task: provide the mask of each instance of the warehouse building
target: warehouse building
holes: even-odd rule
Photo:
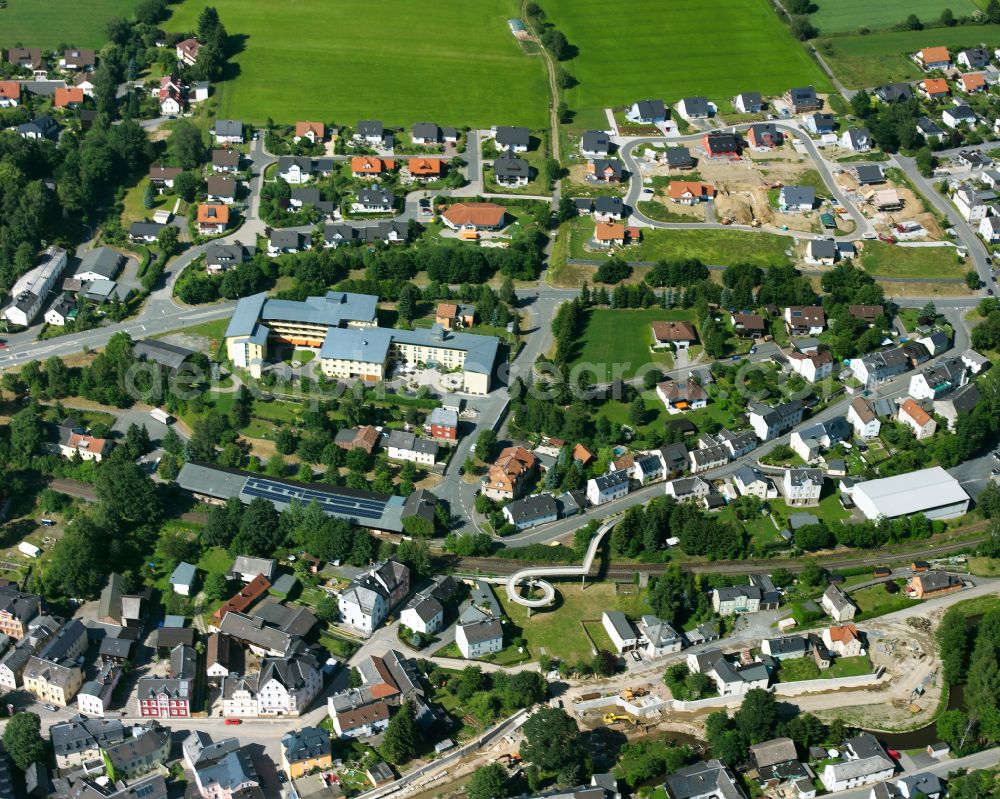
[[[970,498],[959,482],[939,466],[910,473],[857,483],[850,490],[850,494],[859,510],[869,519],[875,520],[880,517],[893,518],[921,513],[931,519],[948,519],[963,515],[968,511]]]

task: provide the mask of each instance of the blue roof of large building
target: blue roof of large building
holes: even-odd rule
[[[350,360],[370,363],[385,363],[395,332],[392,328],[348,328],[329,331],[320,350],[320,358],[325,359]]]
[[[225,334],[226,338],[240,336],[248,336],[253,334],[257,326],[267,296],[264,292],[240,299],[231,318]]]
[[[438,324],[430,328],[417,328],[413,330],[392,330],[393,341],[419,346],[438,347],[453,349],[466,352],[465,371],[490,373],[495,362],[500,341],[497,337],[448,331]]]
[[[335,327],[350,321],[371,322],[376,318],[378,297],[374,295],[357,294],[331,291],[322,297],[307,297],[303,302],[275,299],[269,299],[264,304],[261,317],[265,321],[270,320],[291,321]]]
[[[226,332],[226,337],[252,336],[257,330],[260,321],[284,321],[338,327],[343,323],[353,321],[371,322],[376,319],[378,296],[358,294],[331,291],[324,296],[308,297],[302,302],[268,298],[265,292],[241,299],[238,303]]]

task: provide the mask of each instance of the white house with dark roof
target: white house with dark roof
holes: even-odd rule
[[[507,521],[518,529],[522,530],[557,520],[559,513],[558,504],[553,496],[546,493],[542,493],[516,500],[504,506],[502,512]]]
[[[782,482],[783,492],[786,503],[790,506],[811,506],[819,504],[824,479],[823,474],[819,469],[806,469],[789,469],[784,472]]]
[[[220,144],[240,144],[244,142],[244,127],[242,122],[234,120],[217,120],[210,130],[211,134],[215,143]]]
[[[822,596],[820,603],[823,610],[833,619],[838,622],[845,622],[853,619],[858,609],[856,605],[842,589],[835,584],[831,583]]]
[[[425,465],[433,466],[436,461],[440,447],[436,441],[426,438],[417,437],[413,433],[400,430],[392,430],[386,444],[388,457],[393,460],[408,461]]]
[[[455,637],[456,643],[464,658],[469,659],[481,658],[485,655],[501,651],[503,647],[503,629],[500,619],[494,618],[483,618],[467,623],[460,623],[456,628]]]
[[[765,106],[760,92],[743,92],[732,98],[732,103],[734,110],[740,113],[748,113],[752,114],[761,112]]]
[[[853,427],[858,438],[867,439],[875,438],[879,435],[881,424],[872,401],[863,397],[856,397],[852,402],[848,410],[846,418]]]
[[[654,99],[635,101],[627,110],[625,116],[630,121],[642,124],[662,124],[668,117],[668,113],[665,105],[662,100]]]
[[[621,611],[604,611],[602,615],[602,625],[612,642],[618,654],[636,649],[639,641],[639,636],[634,626]]]
[[[411,599],[400,613],[400,623],[414,631],[423,634],[432,635],[442,628],[444,617],[444,610],[440,602],[434,597],[429,594],[418,594]]]
[[[410,571],[406,566],[390,559],[377,564],[368,571],[355,578],[339,597],[339,607],[342,621],[364,633],[371,634],[385,619],[392,607],[399,603],[409,592]]]
[[[529,129],[525,127],[507,126],[499,126],[494,129],[496,146],[498,150],[502,151],[523,153],[528,151],[530,140],[530,133]]]
[[[591,505],[596,506],[618,499],[627,495],[629,488],[629,478],[626,470],[616,470],[588,480],[586,490],[587,498]]]

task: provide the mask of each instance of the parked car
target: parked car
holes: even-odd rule
[[[227,725],[238,725],[242,724],[242,719],[236,718],[226,718],[224,723]]]

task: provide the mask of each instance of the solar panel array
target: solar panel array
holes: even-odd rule
[[[295,486],[280,482],[252,476],[247,478],[241,493],[252,498],[260,497],[273,502],[289,503],[296,499],[306,505],[316,500],[327,514],[362,519],[380,520],[385,512],[387,500],[375,497],[360,497],[338,494],[334,492]]]

